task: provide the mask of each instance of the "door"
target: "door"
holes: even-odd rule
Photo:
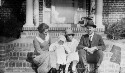
[[[55,11],[54,9],[55,13],[55,21],[56,19],[55,23],[61,23],[70,24],[74,23],[74,16],[75,12],[74,5],[74,0],[54,0],[55,2],[54,1]]]

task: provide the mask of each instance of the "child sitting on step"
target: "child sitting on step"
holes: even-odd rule
[[[66,55],[67,57],[66,51],[69,52],[69,51],[66,47],[65,45],[64,47],[64,42],[65,44],[66,40],[65,36],[61,35],[60,34],[58,41],[57,41],[54,43],[50,45],[49,50],[50,51],[55,51],[56,52],[57,60],[57,70],[61,69],[60,68],[60,66],[62,66],[66,65]],[[65,70],[64,68],[63,70]]]

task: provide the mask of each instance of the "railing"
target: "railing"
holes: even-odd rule
[[[50,27],[49,30],[52,31],[64,31],[70,27]],[[25,27],[24,26],[23,31],[37,31],[37,27]],[[72,30],[76,32],[85,31],[85,28],[79,27],[71,27]],[[96,31],[99,32],[104,32],[106,30],[103,28],[96,28]]]
[[[49,32],[51,36],[52,37],[56,39],[59,35],[64,35],[65,30],[69,28],[67,27],[50,27],[49,30]],[[37,27],[26,27],[22,29],[24,30],[23,31],[26,35],[25,36],[29,38],[34,38],[32,37],[38,36],[38,34]],[[81,27],[75,28],[77,27],[72,28],[74,27],[70,28],[71,29],[73,30],[75,34],[75,38],[80,39],[81,36],[86,33],[86,29]],[[96,32],[100,34],[104,34],[104,29],[102,28],[96,28]]]

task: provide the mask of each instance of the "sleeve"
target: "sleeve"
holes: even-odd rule
[[[77,51],[77,47],[79,43],[78,40],[75,39],[74,44],[74,46],[73,46],[75,50],[73,51]]]
[[[78,40],[75,39],[75,47],[76,49],[79,43]]]
[[[39,42],[38,42],[36,38],[35,40],[34,38],[33,43],[35,49],[34,52],[37,53],[39,53],[40,55],[41,50]]]
[[[83,49],[85,46],[84,40],[84,36],[82,34],[82,36],[79,43],[77,47],[77,50]]]
[[[100,35],[99,42],[97,48],[98,49],[100,49],[104,51],[106,48],[105,44],[101,36]]]
[[[63,46],[66,52],[69,53],[71,52],[67,44],[65,43]]]
[[[56,47],[54,44],[54,43],[50,45],[49,50],[50,51],[55,51]]]
[[[49,37],[49,47],[52,43],[52,39],[53,38]]]

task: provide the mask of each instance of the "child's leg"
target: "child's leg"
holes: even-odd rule
[[[73,61],[72,70],[75,71],[76,71],[76,66],[78,62],[79,61]]]
[[[57,64],[56,69],[59,70],[60,64]]]
[[[65,71],[69,72],[68,71],[68,70],[70,63],[67,63],[66,66]]]

